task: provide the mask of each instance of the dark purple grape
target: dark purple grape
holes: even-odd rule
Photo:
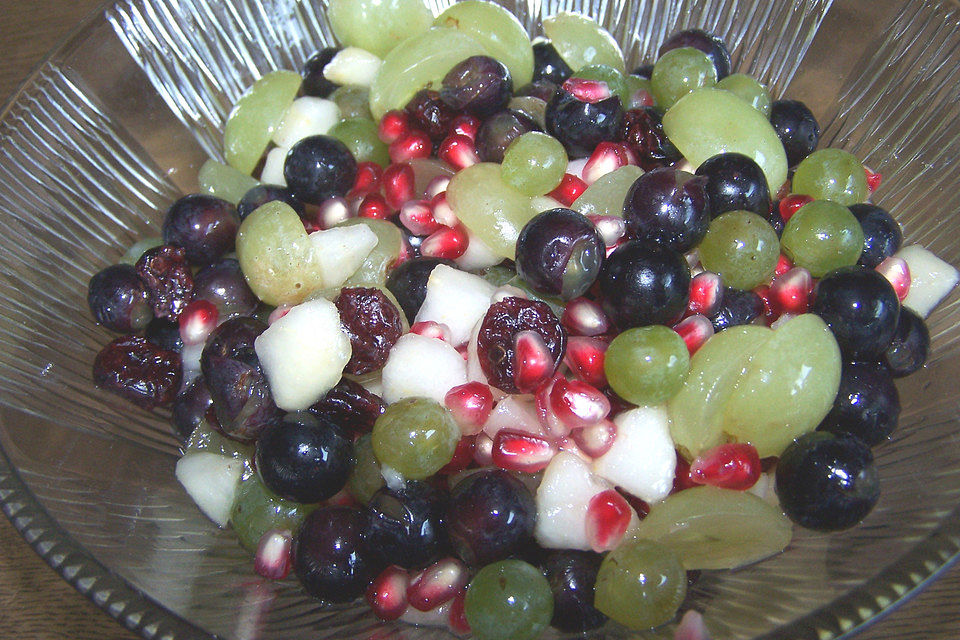
[[[674,34],[661,45],[658,51],[658,57],[662,57],[667,52],[674,49],[685,47],[691,47],[699,50],[706,54],[715,67],[718,81],[729,75],[731,67],[730,55],[722,39],[700,29],[689,29]]]
[[[333,47],[327,47],[316,52],[305,62],[301,72],[303,80],[301,87],[302,93],[307,96],[322,98],[327,98],[339,85],[326,79],[323,73],[324,68],[333,58],[339,52],[339,48]]]
[[[619,140],[622,134],[622,126],[624,115],[620,100],[616,95],[596,102],[583,102],[561,87],[548,104],[546,112],[546,130],[562,143],[572,159],[589,156],[600,142],[610,142]]]
[[[771,107],[770,122],[781,141],[785,149],[789,166],[796,166],[816,149],[820,135],[820,128],[813,114],[803,102],[792,100],[777,100],[772,103]]]
[[[663,129],[661,114],[654,107],[642,107],[635,109],[625,111],[619,138],[627,144],[636,155],[641,167],[646,171],[671,165],[680,159],[681,155],[674,145],[668,139]]]
[[[191,300],[194,285],[192,273],[184,248],[174,245],[162,245],[150,249],[143,253],[135,265],[138,276],[149,292],[153,307],[155,317],[176,319]]]
[[[162,229],[164,243],[179,246],[185,250],[187,258],[191,264],[201,266],[215,262],[234,249],[235,239],[239,225],[239,218],[235,207],[227,201],[208,195],[194,194],[179,199],[168,209]]]
[[[256,441],[255,457],[257,470],[265,485],[280,496],[304,504],[317,503],[333,496],[345,486],[355,463],[353,442],[337,425],[318,414],[303,411],[289,413],[265,428]]]
[[[450,495],[446,518],[447,531],[452,545],[458,556],[468,564],[478,567],[506,558],[520,550],[532,537],[536,516],[536,504],[530,490],[519,480],[503,470],[488,468],[471,474],[459,482],[453,489]]]
[[[547,579],[554,597],[554,611],[551,625],[564,632],[581,633],[600,627],[606,622],[607,617],[593,606],[595,581],[604,556],[588,551],[570,550],[551,551],[539,565]]]
[[[154,316],[153,307],[148,290],[139,277],[135,267],[127,264],[116,264],[103,269],[92,277],[89,282],[87,299],[89,308],[96,322],[111,330],[124,333],[135,333],[145,328]]]
[[[401,313],[383,292],[376,288],[344,287],[334,301],[339,313],[342,327],[350,338],[352,349],[351,357],[344,370],[347,374],[362,375],[383,367],[392,348],[403,333]]]
[[[383,413],[385,405],[381,398],[366,389],[358,383],[343,377],[340,382],[330,390],[316,403],[310,407],[309,411],[317,413],[336,424],[347,433],[354,437],[370,432],[377,418]]]
[[[333,196],[343,196],[352,188],[358,167],[355,158],[344,144],[335,138],[323,135],[315,135],[303,139],[294,144],[286,156],[283,171],[288,186],[297,198],[306,203],[316,205]]]
[[[150,342],[163,349],[170,351],[181,352],[183,347],[183,343],[180,332],[179,323],[162,318],[156,318],[147,325],[143,336]]]
[[[792,521],[806,528],[821,531],[833,531],[847,529],[859,523],[874,507],[879,497],[879,478],[872,454],[868,446],[852,435],[835,436],[830,433],[818,431],[802,435],[783,452],[777,465],[775,485],[781,508]]]
[[[902,233],[899,223],[885,210],[875,205],[866,203],[860,203],[849,206],[850,210],[861,224],[864,236],[864,248],[858,261],[859,265],[870,268],[874,268],[898,251],[902,242]]]
[[[96,386],[116,394],[145,409],[168,405],[174,400],[182,379],[182,362],[178,353],[161,349],[140,336],[126,335],[118,338],[107,344],[96,356],[93,366],[93,379]]]
[[[358,509],[342,506],[321,506],[305,518],[294,537],[291,551],[295,575],[307,593],[314,597],[327,602],[337,603],[348,602],[362,595],[368,584],[381,567],[371,556],[364,541],[365,517]]]
[[[891,374],[886,367],[878,363],[861,362],[857,363],[843,363],[839,389],[832,408],[818,427],[822,431],[826,431],[839,435],[846,433],[856,436],[868,446],[874,446],[888,438],[897,425],[900,412],[899,396]]]
[[[659,168],[641,175],[627,191],[622,213],[626,222],[628,237],[656,243],[682,253],[696,247],[707,233],[711,217],[711,209],[707,191],[707,179],[670,168]]]
[[[761,216],[770,223],[776,233],[778,238],[782,237],[785,226],[785,222],[779,208],[779,201],[775,201],[772,205],[769,211],[765,214]]]
[[[186,440],[203,421],[212,406],[212,401],[209,390],[202,376],[198,375],[191,380],[177,395],[172,406],[172,423],[181,437]]]
[[[713,325],[714,330],[718,332],[733,326],[749,324],[761,315],[765,309],[762,299],[754,291],[724,287],[721,300],[714,314],[709,317]]]
[[[409,115],[414,128],[424,131],[436,145],[448,135],[452,121],[458,114],[457,110],[449,106],[442,100],[438,91],[427,89],[422,89],[415,94],[405,107],[405,111]]]
[[[479,158],[485,162],[502,162],[506,149],[514,139],[527,132],[540,130],[538,126],[532,119],[517,111],[511,110],[502,110],[485,119],[478,130],[476,140],[476,147]]]
[[[894,377],[902,377],[910,374],[921,368],[927,359],[930,346],[930,338],[928,329],[923,319],[905,306],[901,306],[897,328],[891,343],[882,354],[882,360]]]
[[[551,295],[558,295],[567,300],[580,296],[588,290],[598,276],[605,254],[605,245],[592,222],[584,216],[570,209],[558,208],[540,213],[529,221],[520,232],[516,246],[516,267],[518,275],[536,291]]]
[[[284,202],[296,211],[302,218],[305,214],[305,208],[303,204],[293,193],[289,188],[276,185],[257,185],[245,193],[237,205],[237,214],[241,221],[260,206],[269,202],[278,201]]]
[[[533,81],[547,80],[557,85],[561,84],[572,75],[573,71],[568,64],[564,61],[551,43],[547,41],[540,41],[533,44],[534,68]]]
[[[425,298],[427,281],[431,272],[439,264],[455,267],[454,263],[447,259],[427,257],[419,257],[404,262],[398,267],[390,272],[386,281],[386,287],[392,293],[399,303],[409,323],[413,324],[416,316]]]
[[[546,79],[536,80],[524,86],[517,90],[515,95],[519,97],[524,96],[535,97],[540,99],[547,103],[552,99],[558,89],[558,85]]]
[[[492,57],[481,55],[467,58],[456,65],[443,78],[439,97],[451,108],[458,111],[466,111],[479,117],[483,118],[505,108],[513,92],[513,82],[509,71],[505,65]]]
[[[201,370],[210,392],[216,417],[221,428],[227,435],[240,440],[255,440],[263,429],[279,420],[282,413],[274,402],[267,380],[255,351],[254,341],[268,326],[264,323],[245,316],[224,321],[210,335],[201,355]]]
[[[409,481],[402,488],[394,489],[383,487],[376,492],[367,504],[367,522],[366,539],[370,548],[385,565],[393,564],[409,569],[419,569],[437,559],[443,552],[446,546],[444,519],[446,508],[446,494],[424,482]]]
[[[644,64],[637,67],[632,71],[630,75],[632,75],[649,80],[651,79],[654,65],[649,63],[648,64]]]
[[[631,240],[618,247],[605,261],[598,279],[603,299],[603,309],[621,330],[639,326],[657,324],[672,325],[681,317],[686,308],[689,296],[690,273],[688,264],[682,254],[663,246],[639,240]]]
[[[194,277],[193,299],[202,299],[216,305],[221,320],[239,316],[250,316],[257,308],[259,301],[248,285],[237,260],[232,258],[225,258],[200,270]]]
[[[702,163],[696,170],[696,175],[707,177],[706,191],[710,202],[713,217],[729,211],[744,210],[756,213],[762,217],[767,218],[771,207],[770,194],[765,175],[757,163],[750,157],[737,153],[723,153],[712,157]]]
[[[891,284],[878,271],[858,266],[840,268],[829,273],[819,281],[811,310],[822,318],[832,331],[845,358],[852,361],[875,361],[890,345],[896,331],[900,304]]]

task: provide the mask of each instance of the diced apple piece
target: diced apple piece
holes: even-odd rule
[[[231,166],[248,175],[252,173],[288,108],[295,98],[302,82],[300,74],[292,71],[276,71],[266,74],[258,80],[240,97],[227,119],[224,129],[224,148],[226,161]]]
[[[666,407],[659,406],[655,407],[643,406],[624,412],[613,418],[617,428],[617,437],[609,450],[594,461],[593,468],[594,472],[623,489],[649,503],[654,503],[666,497],[672,488],[676,464],[676,455],[673,441],[670,436]]]
[[[286,411],[293,411],[307,409],[338,383],[352,352],[350,338],[342,328],[338,311],[333,303],[324,299],[314,299],[295,306],[272,324],[255,340],[255,350],[269,382],[274,400],[278,407]]]
[[[450,329],[453,345],[460,345],[467,342],[474,327],[484,316],[491,303],[491,298],[496,290],[494,286],[481,277],[442,264],[435,267],[428,278],[425,299],[415,319],[416,322],[433,321],[447,325]]]
[[[343,225],[312,233],[309,237],[315,258],[320,266],[323,274],[324,286],[328,288],[339,287],[364,264],[365,259],[377,245],[379,241],[377,236],[367,225]]]
[[[349,85],[369,87],[372,83],[383,61],[380,57],[364,49],[357,47],[346,47],[338,52],[324,68],[323,74],[326,79],[340,85]]]
[[[281,122],[274,133],[273,140],[276,145],[289,149],[297,142],[307,137],[325,134],[340,120],[340,110],[336,103],[331,100],[308,96],[296,98],[286,111]]]
[[[408,397],[426,397],[434,400],[442,405],[447,392],[452,388],[467,383],[466,363],[460,353],[448,343],[437,339],[409,333],[402,336],[391,350],[382,372],[383,400],[389,404]]]
[[[960,281],[960,275],[956,269],[920,245],[914,244],[903,248],[894,255],[907,261],[911,278],[910,288],[903,304],[925,319]]]
[[[490,267],[498,264],[504,259],[495,253],[477,236],[468,230],[468,243],[465,252],[459,257],[455,259],[457,266],[461,269],[469,271],[476,271]]]
[[[496,404],[487,420],[483,426],[483,431],[492,438],[502,429],[509,429],[539,436],[543,436],[543,429],[540,422],[535,404],[530,396],[506,395]]]
[[[175,470],[176,477],[189,495],[204,514],[222,528],[227,527],[243,468],[243,461],[236,458],[201,451],[188,453],[177,462]]]
[[[287,185],[284,173],[284,166],[289,147],[275,147],[268,152],[263,168],[261,172],[260,180],[262,184],[283,186]]]

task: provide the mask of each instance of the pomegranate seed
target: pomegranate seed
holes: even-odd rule
[[[706,316],[713,315],[718,309],[722,299],[723,283],[719,275],[708,271],[704,271],[691,278],[689,289],[689,301],[687,307],[687,315],[701,314]]]
[[[409,200],[400,207],[399,218],[402,225],[414,235],[419,236],[427,236],[437,231],[444,226],[435,220],[429,201],[423,200]]]
[[[382,167],[378,163],[367,161],[357,163],[357,171],[354,183],[351,192],[357,194],[364,194],[379,190],[380,188],[383,171]]]
[[[515,386],[522,393],[533,393],[554,374],[555,366],[552,355],[541,335],[535,331],[526,330],[517,333],[514,339],[513,369]]]
[[[428,182],[424,192],[427,199],[431,200],[441,193],[445,192],[450,183],[450,177],[445,175],[437,175]]]
[[[616,488],[617,492],[624,498],[633,509],[640,520],[644,518],[650,513],[650,505],[646,502],[638,497],[620,488]]]
[[[883,176],[879,173],[874,171],[865,165],[864,170],[866,176],[868,191],[871,194],[875,192],[881,184]]]
[[[451,629],[456,633],[463,635],[470,633],[470,627],[465,614],[465,590],[458,593],[451,602],[448,619],[448,623]]]
[[[570,427],[558,417],[554,409],[550,397],[554,387],[558,382],[565,379],[563,376],[558,374],[540,386],[536,391],[534,397],[539,423],[544,432],[556,438],[565,438],[570,432]]]
[[[781,276],[791,269],[792,269],[794,265],[791,260],[784,255],[780,254],[775,268],[774,275],[775,278]]]
[[[445,191],[437,194],[431,198],[430,203],[434,218],[440,223],[449,227],[456,227],[460,222],[449,203]]]
[[[506,429],[499,430],[493,440],[491,456],[494,465],[505,470],[532,473],[538,472],[546,467],[558,451],[556,444],[545,438],[539,437],[528,433],[516,432]]]
[[[357,212],[358,217],[382,220],[387,220],[391,218],[394,210],[380,193],[374,192],[365,196],[361,202]]]
[[[596,336],[606,333],[611,330],[611,322],[599,304],[586,298],[579,297],[568,302],[561,316],[561,323],[572,335],[583,336]]]
[[[683,616],[674,633],[674,640],[710,640],[710,634],[700,613],[693,609],[689,609]]]
[[[606,82],[572,77],[563,82],[562,88],[582,102],[595,103],[608,98],[613,95]]]
[[[801,267],[794,267],[782,276],[774,280],[770,287],[770,300],[773,311],[779,316],[785,313],[796,314],[803,314],[809,309],[810,297],[813,287],[813,279],[809,271]]]
[[[423,240],[420,247],[421,254],[426,257],[453,259],[460,257],[466,250],[469,240],[466,230],[459,225],[453,228],[443,226]]]
[[[432,143],[429,137],[426,133],[419,130],[413,129],[389,145],[388,152],[392,163],[398,163],[406,162],[416,158],[428,158],[432,151]]]
[[[489,417],[493,407],[493,394],[489,386],[480,382],[473,381],[452,388],[445,394],[444,403],[461,429],[463,435],[472,435],[480,432]]]
[[[448,343],[452,342],[452,334],[449,326],[444,323],[440,323],[433,321],[420,321],[411,326],[410,333],[414,333],[423,336],[441,340]]]
[[[352,217],[354,215],[347,203],[346,199],[339,197],[332,197],[324,201],[316,209],[315,221],[316,225],[320,229],[328,229],[333,227]]]
[[[673,482],[672,493],[699,486],[691,477],[690,470],[690,463],[677,452],[676,456],[677,458],[674,481]]]
[[[695,314],[687,317],[672,328],[683,340],[691,356],[709,339],[714,335],[714,328],[712,322],[705,316],[699,314]]]
[[[219,311],[214,304],[206,300],[197,299],[192,301],[183,308],[179,320],[179,331],[182,342],[186,345],[196,345],[204,343],[210,334],[218,325]]]
[[[905,299],[910,289],[911,283],[911,276],[908,264],[902,258],[891,256],[882,261],[875,269],[880,273],[891,283],[898,298],[901,302]]]
[[[797,194],[791,194],[781,200],[779,204],[779,211],[785,223],[790,219],[794,213],[803,206],[813,201],[810,196]]]
[[[586,190],[587,184],[581,179],[568,173],[565,173],[559,185],[547,195],[556,200],[566,207],[571,206],[576,199]]]
[[[451,134],[462,135],[474,140],[482,122],[474,116],[467,114],[463,114],[454,118],[451,122],[449,132]]]
[[[574,437],[568,436],[560,438],[557,442],[558,448],[558,452],[563,452],[573,454],[588,464],[593,463],[593,457],[591,456],[581,449]]]
[[[756,449],[753,445],[745,443],[728,443],[713,448],[700,454],[690,466],[689,476],[693,482],[729,489],[746,490],[755,485],[762,472],[760,459]]]
[[[474,442],[473,459],[479,466],[483,467],[492,465],[493,440],[486,432],[480,432],[476,437]]]
[[[604,369],[604,358],[608,345],[605,341],[593,337],[579,336],[573,336],[568,339],[567,347],[564,357],[564,362],[570,370],[581,380],[597,388],[602,388],[608,385]]]
[[[474,140],[468,136],[459,134],[453,134],[448,136],[440,143],[437,156],[438,158],[457,170],[460,170],[478,163],[480,161],[475,149]]]
[[[752,290],[761,300],[763,307],[763,318],[767,325],[771,325],[779,316],[779,312],[774,307],[769,285],[760,285]]]
[[[606,396],[593,386],[579,380],[569,381],[561,377],[556,380],[550,393],[550,405],[554,412],[563,423],[572,430],[584,428],[592,425],[607,417],[610,411],[610,403]]]
[[[422,571],[411,581],[407,590],[407,598],[411,606],[421,611],[428,611],[452,599],[467,586],[469,574],[466,567],[460,560],[453,558],[444,558],[429,566]]]
[[[590,499],[585,520],[587,539],[595,552],[600,553],[613,549],[623,539],[629,525],[632,514],[630,506],[624,497],[611,488],[597,494]]]
[[[642,107],[650,107],[654,106],[654,99],[650,91],[644,89],[640,89],[635,91],[631,98],[631,104],[633,108]]]
[[[290,310],[293,306],[286,304],[281,304],[274,309],[268,316],[268,325],[272,324],[278,320],[286,315]]]
[[[608,255],[625,240],[626,232],[626,224],[623,218],[616,216],[588,215],[588,218],[593,222],[605,245]]]
[[[292,534],[290,530],[272,529],[262,535],[259,541],[255,556],[254,567],[255,572],[262,577],[274,580],[284,579],[290,572],[292,565],[291,553],[292,543]]]
[[[334,506],[358,506],[358,504],[354,497],[346,487],[345,487],[328,499],[323,504]]]
[[[589,185],[605,175],[630,163],[622,145],[614,142],[601,142],[596,147],[584,166],[581,176],[585,183]]]
[[[778,189],[775,196],[774,200],[781,201],[789,196],[791,192],[792,187],[792,183],[791,179],[787,179]]]
[[[385,169],[382,178],[383,189],[386,202],[394,209],[399,209],[407,201],[413,199],[415,194],[414,190],[415,178],[413,168],[406,163],[392,164]]]
[[[463,436],[458,442],[453,455],[450,461],[436,472],[440,475],[450,476],[457,474],[467,469],[474,460],[474,454],[475,438],[471,436]]]
[[[366,591],[365,598],[377,617],[386,621],[395,620],[401,617],[406,611],[408,607],[407,592],[410,583],[407,571],[400,567],[392,565],[383,571],[371,582]]]
[[[598,458],[606,453],[612,446],[617,436],[617,427],[612,421],[605,419],[592,425],[572,432],[572,438],[582,451],[592,458]]]
[[[382,142],[389,145],[400,139],[410,131],[411,127],[409,121],[409,117],[405,111],[401,110],[391,110],[384,115],[379,124],[378,131],[378,136]]]

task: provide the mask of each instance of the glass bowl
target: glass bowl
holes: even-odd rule
[[[322,8],[304,0],[124,0],[107,7],[43,64],[0,115],[0,448],[0,497],[5,512],[32,545],[65,579],[128,627],[148,638],[444,638],[448,632],[379,623],[361,605],[327,607],[303,597],[293,580],[263,583],[230,532],[219,530],[197,510],[173,478],[179,443],[162,415],[143,412],[92,386],[90,372],[95,353],[112,337],[92,322],[85,304],[87,280],[141,237],[158,234],[165,208],[180,195],[197,190],[196,171],[208,156],[220,158],[220,132],[225,114],[244,88],[262,73],[277,68],[297,69],[314,50],[333,39]],[[821,145],[846,148],[885,176],[875,200],[900,218],[908,241],[921,243],[952,264],[960,264],[960,137],[960,39],[954,2],[798,1],[669,1],[502,0],[534,34],[540,18],[564,10],[583,11],[597,18],[622,42],[630,64],[651,59],[660,41],[677,29],[696,26],[721,34],[733,50],[734,67],[766,82],[773,95],[804,99],[824,128]],[[955,292],[928,319],[934,347],[926,369],[898,383],[903,402],[900,429],[877,450],[883,493],[879,506],[860,527],[835,535],[800,532],[785,554],[734,572],[704,572],[685,606],[701,610],[717,639],[788,638],[830,640],[878,616],[951,562],[960,550],[960,448],[955,381],[960,373],[960,313]],[[672,626],[647,633],[607,627],[603,638],[671,638]]]

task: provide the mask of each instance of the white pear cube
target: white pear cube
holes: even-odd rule
[[[235,458],[203,451],[187,453],[177,462],[174,475],[203,513],[220,527],[225,527],[228,523],[243,469],[243,462]]]
[[[339,382],[344,368],[350,359],[352,351],[349,337],[341,325],[338,310],[332,302],[319,298],[295,306],[272,324],[255,340],[255,350],[269,382],[274,400],[278,407],[286,411],[304,410],[311,406]]]
[[[960,277],[956,269],[920,245],[915,244],[903,248],[894,255],[906,261],[909,268],[911,280],[910,288],[902,304],[918,314],[921,318],[926,318],[932,311],[950,292],[957,284]]]
[[[340,121],[340,110],[336,103],[328,99],[306,96],[295,99],[287,110],[273,136],[274,143],[281,147],[289,148],[301,140],[311,136],[325,134]]]
[[[483,431],[492,438],[496,436],[497,432],[504,429],[526,433],[538,436],[544,435],[544,431],[539,419],[538,413],[532,395],[505,395],[495,406],[483,426]]]
[[[671,492],[676,466],[675,446],[670,435],[667,411],[663,406],[651,407],[639,407],[620,414],[613,420],[617,427],[617,435],[611,448],[593,463],[594,472],[630,493],[651,504],[663,499]]]
[[[478,236],[468,231],[468,243],[465,252],[459,257],[454,260],[459,268],[468,271],[474,271],[484,269],[498,264],[504,259],[496,253],[494,253]]]
[[[382,399],[389,404],[408,397],[428,397],[443,405],[446,394],[452,387],[467,383],[466,362],[458,351],[445,341],[416,334],[409,333],[402,336],[392,348],[382,372]]]
[[[308,236],[312,246],[312,254],[322,272],[325,288],[338,288],[352,275],[358,270],[370,253],[378,245],[378,237],[367,225],[359,224],[334,227],[330,229],[313,232]]]
[[[357,47],[346,47],[338,52],[324,68],[323,75],[327,80],[340,85],[349,85],[369,87],[383,63],[382,59],[367,50]]]
[[[268,152],[260,178],[261,184],[270,185],[287,186],[284,174],[284,167],[286,156],[289,150],[289,147],[275,147]]]
[[[427,281],[425,300],[415,318],[415,322],[432,321],[445,324],[450,328],[453,344],[459,346],[467,342],[475,326],[484,316],[491,303],[491,298],[497,288],[479,276],[442,264],[434,268]]]

